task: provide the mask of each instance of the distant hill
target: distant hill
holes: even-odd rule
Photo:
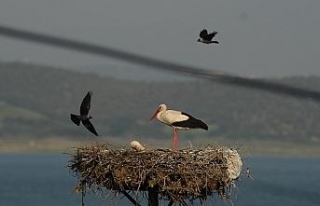
[[[191,80],[192,78],[184,76],[174,75],[171,73],[166,72],[152,69],[147,69],[142,66],[123,64],[106,64],[104,65],[98,65],[79,67],[76,68],[76,71],[80,71],[84,73],[94,73],[102,76],[114,78],[121,80],[142,81],[148,82],[171,81],[180,81]],[[74,68],[67,68],[72,70]]]
[[[0,64],[0,138],[5,138],[19,136],[31,136],[41,138],[56,135],[70,137],[90,135],[84,128],[75,126],[69,119],[69,114],[79,112],[79,105],[88,90],[93,90],[91,115],[94,117],[93,122],[98,132],[102,135],[152,137],[164,137],[171,138],[171,129],[157,122],[149,123],[149,118],[160,103],[166,103],[170,108],[185,111],[203,120],[209,124],[209,132],[202,131],[188,132],[182,134],[191,138],[195,135],[206,137],[218,136],[228,139],[282,139],[296,141],[320,142],[320,104],[315,102],[277,95],[253,89],[239,88],[201,80],[170,82],[149,82],[122,80],[100,76],[95,74],[84,74],[51,67],[30,64],[16,63],[1,63]],[[275,81],[307,88],[320,88],[320,77],[292,77],[283,79],[273,79]]]

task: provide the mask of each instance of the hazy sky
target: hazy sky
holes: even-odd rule
[[[163,0],[159,1],[149,0],[0,0],[0,24],[26,29],[39,32],[91,42],[158,58],[206,68],[211,68],[234,74],[260,76],[320,75],[320,0],[243,0],[239,1],[227,0]],[[0,60],[21,60],[75,68],[93,65],[118,64],[117,61],[29,43],[5,38],[0,36]],[[196,43],[199,31],[204,28],[219,31],[216,39],[220,41],[221,45],[207,45]]]

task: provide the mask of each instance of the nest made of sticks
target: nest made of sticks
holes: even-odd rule
[[[69,168],[79,180],[78,190],[82,191],[87,188],[97,191],[96,189],[106,189],[120,192],[128,190],[135,191],[153,191],[158,193],[162,197],[174,201],[182,201],[185,199],[194,200],[199,198],[202,200],[213,194],[225,195],[225,191],[240,174],[242,163],[241,159],[237,151],[225,148],[215,148],[207,147],[203,149],[186,149],[177,151],[173,151],[169,149],[156,149],[140,151],[136,151],[131,149],[122,149],[116,150],[108,149],[106,145],[98,145],[78,148],[69,161]]]

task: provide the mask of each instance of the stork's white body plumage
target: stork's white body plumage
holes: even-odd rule
[[[177,130],[198,129],[203,129],[208,130],[208,126],[202,121],[193,117],[190,115],[186,113],[179,111],[171,110],[167,110],[167,106],[164,104],[160,104],[159,107],[150,119],[151,122],[155,117],[161,122],[173,128],[173,138],[174,140],[173,144],[174,150],[177,150],[178,140]]]
[[[165,124],[169,125],[170,126],[174,127],[178,129],[190,129],[185,127],[174,126],[171,124],[174,124],[176,122],[180,122],[185,121],[189,119],[189,117],[183,114],[181,113],[183,112],[172,110],[166,110],[162,112],[160,111],[157,115],[157,119]]]

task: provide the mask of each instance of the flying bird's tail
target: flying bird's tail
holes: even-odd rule
[[[70,114],[70,115],[72,122],[73,122],[77,125],[79,126],[80,124],[80,120],[81,122],[80,117],[79,115]]]
[[[212,41],[212,43],[219,44],[219,42],[217,41]]]

